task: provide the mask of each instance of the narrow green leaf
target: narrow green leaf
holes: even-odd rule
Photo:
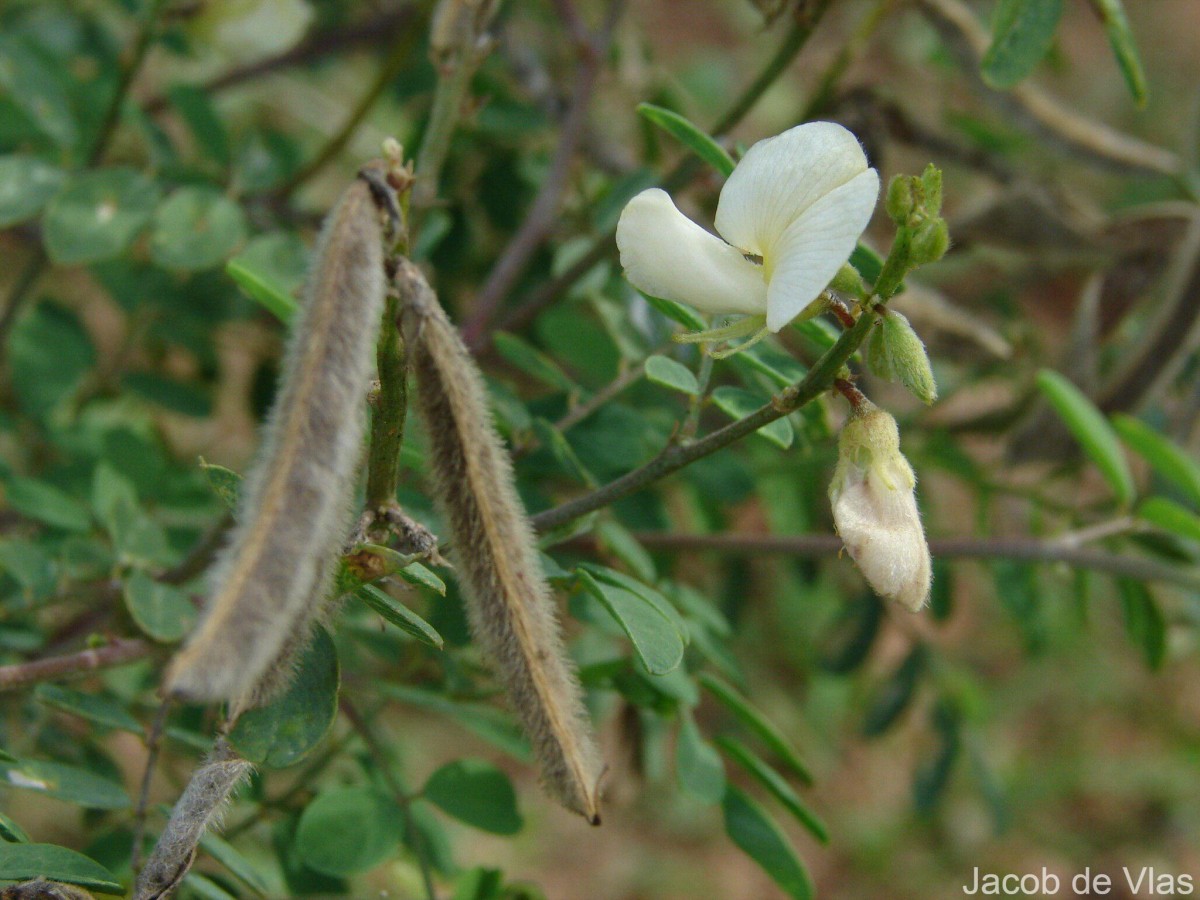
[[[629,530],[614,519],[608,517],[598,524],[595,532],[603,547],[628,567],[641,581],[653,581],[657,576],[656,567],[651,556]]]
[[[235,876],[245,883],[259,896],[266,896],[269,890],[269,886],[265,878],[255,865],[238,850],[209,830],[200,840],[200,847]]]
[[[56,72],[34,48],[33,41],[23,36],[0,34],[0,92],[25,112],[41,131],[51,137],[60,148],[70,148],[78,141],[79,129],[70,100]]]
[[[703,739],[690,712],[685,708],[681,708],[681,718],[676,750],[676,771],[679,782],[684,788],[706,803],[715,804],[723,799],[725,788],[725,775],[722,760],[713,746]]]
[[[1160,669],[1166,657],[1167,641],[1166,622],[1161,609],[1144,583],[1130,579],[1123,578],[1118,580],[1127,633],[1131,641],[1140,648],[1147,665],[1152,670]]]
[[[386,620],[421,642],[440,650],[445,645],[442,636],[422,618],[376,586],[368,584],[362,586],[355,591],[355,595]]]
[[[399,577],[407,582],[427,589],[444,597],[447,590],[445,582],[435,573],[419,562],[414,562],[396,572]]]
[[[775,754],[803,784],[812,784],[812,776],[787,738],[758,710],[735,689],[724,681],[710,673],[702,673],[699,679],[701,684],[727,708]]]
[[[521,762],[528,763],[532,761],[532,751],[512,715],[493,706],[480,703],[458,702],[434,691],[386,682],[376,685],[382,693],[399,701],[454,720],[473,733]]]
[[[423,796],[448,814],[472,826],[494,834],[511,835],[520,831],[523,822],[517,808],[516,795],[508,776],[490,764],[480,760],[464,759],[452,762],[435,771],[424,786]]]
[[[1091,0],[1102,20],[1120,70],[1132,95],[1139,106],[1144,106],[1147,98],[1147,84],[1145,74],[1133,34],[1121,0]]]
[[[579,387],[554,360],[523,339],[507,332],[495,332],[491,338],[496,349],[504,359],[521,371],[550,387],[569,392],[577,391]]]
[[[700,391],[699,384],[693,372],[683,364],[677,361],[661,355],[652,355],[645,361],[644,370],[647,380],[669,389],[693,396],[698,395]]]
[[[589,488],[595,489],[599,483],[595,477],[582,461],[563,433],[547,420],[539,417],[532,420],[532,428],[544,448],[549,451],[561,468],[568,474]]]
[[[767,397],[735,387],[726,385],[717,388],[711,396],[714,404],[733,419],[741,419],[753,413],[768,401]],[[789,421],[785,418],[780,418],[758,429],[755,433],[782,449],[788,449],[794,441],[794,431]]]
[[[0,157],[0,229],[29,220],[38,214],[60,188],[66,177],[62,170],[35,156],[17,154]]]
[[[0,840],[13,843],[30,843],[30,840],[26,832],[14,821],[2,812],[0,812]]]
[[[926,656],[922,648],[917,645],[893,673],[875,693],[864,717],[862,732],[866,737],[876,737],[887,731],[899,718],[913,698],[920,675],[924,668]]]
[[[706,320],[690,308],[675,301],[643,294],[649,305],[664,316],[682,325],[689,330],[696,331],[705,330],[708,326]]]
[[[258,303],[282,322],[289,323],[295,314],[299,305],[296,299],[280,284],[262,271],[242,258],[234,258],[225,264],[225,272],[249,298]]]
[[[1119,501],[1126,506],[1133,501],[1135,491],[1133,479],[1115,433],[1105,418],[1090,400],[1073,384],[1063,376],[1051,370],[1043,369],[1037,375],[1036,384],[1054,407],[1090,459],[1096,464],[1109,483]]]
[[[993,24],[993,41],[981,61],[981,69],[984,80],[993,88],[1010,89],[1029,75],[1050,49],[1063,11],[1063,0],[1000,0]]]
[[[336,714],[339,683],[338,661],[333,641],[323,628],[318,628],[299,665],[298,673],[286,691],[267,705],[250,710],[240,716],[230,735],[230,740],[241,754],[249,761],[272,768],[281,768],[295,764],[307,756],[330,730]]]
[[[187,593],[180,588],[156,581],[143,571],[136,571],[127,580],[124,587],[125,605],[139,628],[156,641],[169,642],[178,641],[191,631],[198,614]]]
[[[859,243],[852,252],[848,262],[856,269],[867,285],[874,285],[882,271],[885,260],[881,255],[865,244]]]
[[[1191,541],[1200,542],[1200,517],[1174,501],[1161,497],[1150,497],[1137,508],[1138,516],[1164,530]]]
[[[106,727],[142,734],[144,730],[138,720],[116,701],[108,697],[80,692],[57,685],[44,683],[38,686],[34,692],[34,698],[41,703]]]
[[[41,843],[4,844],[0,849],[0,881],[25,881],[41,878],[82,887],[88,890],[117,895],[124,894],[124,889],[117,877],[105,867],[84,855],[64,847]]]
[[[729,177],[736,165],[731,156],[712,138],[683,116],[665,108],[647,103],[641,103],[636,110],[641,116],[669,134],[690,150],[724,177]]]
[[[1185,492],[1193,505],[1200,507],[1200,464],[1189,453],[1142,421],[1126,414],[1117,414],[1112,417],[1112,424],[1123,441],[1146,460],[1155,472]]]
[[[726,754],[750,774],[788,810],[796,820],[822,843],[829,843],[828,829],[818,816],[807,807],[784,777],[742,743],[729,736],[717,736],[716,742]]]
[[[151,217],[159,199],[159,190],[156,184],[132,168],[113,168],[89,171],[74,177],[48,204],[43,221],[46,250],[53,261],[61,265],[91,263],[115,257],[133,242]]]
[[[167,95],[187,126],[197,146],[222,167],[228,167],[231,157],[228,136],[223,120],[215,109],[209,92],[194,84],[178,83],[168,87]]]
[[[300,817],[294,840],[294,849],[303,863],[317,872],[336,877],[350,876],[369,871],[393,854],[404,832],[403,813],[392,799],[364,786],[329,790],[320,794],[309,804]]]
[[[0,780],[11,787],[34,791],[91,809],[123,809],[129,806],[129,799],[121,785],[85,769],[51,761],[29,760],[16,763],[0,763]]]
[[[588,571],[580,569],[577,574],[582,585],[614,618],[629,638],[639,659],[651,674],[664,674],[674,669],[682,662],[684,651],[683,636],[670,618],[640,595],[616,585],[597,581]]]
[[[45,482],[29,478],[13,477],[5,487],[5,498],[12,509],[26,517],[66,531],[83,532],[89,531],[92,527],[91,518],[86,506],[59,488]]]
[[[779,826],[759,804],[730,784],[726,789],[723,805],[725,831],[733,843],[754,860],[793,900],[811,900],[815,895],[810,876]]]

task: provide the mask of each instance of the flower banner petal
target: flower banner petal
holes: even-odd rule
[[[779,135],[754,144],[739,163],[722,189],[715,220],[716,230],[731,244],[745,251],[766,257],[774,255],[777,243],[792,223],[819,199],[848,182],[868,169],[866,157],[856,137],[841,125],[829,122],[813,122],[797,126]]]
[[[780,236],[773,256],[768,260],[770,281],[767,308],[767,323],[770,330],[777,332],[800,313],[827,285],[849,257],[872,215],[879,190],[879,179],[874,169],[868,169],[815,201]]]
[[[767,305],[767,289],[760,267],[749,261],[737,250],[691,221],[677,209],[668,194],[657,188],[639,193],[627,204],[618,223],[616,237],[622,265],[629,281],[648,295],[684,303],[705,312],[763,314]]]

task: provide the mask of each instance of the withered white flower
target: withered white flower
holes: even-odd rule
[[[898,427],[892,416],[864,399],[843,428],[839,441],[839,458],[829,490],[835,525],[843,543],[874,591],[884,598],[893,600],[915,613],[928,601],[931,581],[931,560],[915,497],[915,473],[900,451]]]
[[[879,191],[879,179],[854,135],[836,123],[816,122],[801,125],[753,145],[732,172],[721,192],[714,223],[720,239],[681,214],[665,191],[650,188],[628,202],[618,224],[616,238],[626,276],[636,287],[654,296],[681,302],[708,313],[740,313],[764,318],[769,331],[778,332],[818,297],[849,257],[872,214]]]

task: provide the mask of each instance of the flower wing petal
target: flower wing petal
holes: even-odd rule
[[[715,220],[716,229],[728,242],[744,251],[767,257],[775,255],[777,242],[793,222],[820,198],[848,182],[868,169],[866,157],[856,137],[842,126],[831,122],[812,122],[797,126],[779,135],[754,144],[739,163],[722,189]]]
[[[879,192],[879,179],[874,169],[867,169],[813,202],[785,231],[778,241],[772,260],[767,306],[767,324],[771,331],[777,332],[800,313],[823,290],[849,257],[872,215]]]
[[[622,265],[629,281],[646,294],[685,303],[705,312],[763,314],[767,304],[767,287],[760,267],[749,261],[736,249],[694,223],[677,209],[668,194],[658,189],[649,189],[635,196],[624,208],[617,226],[616,238]]]

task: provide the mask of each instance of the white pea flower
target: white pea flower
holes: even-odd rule
[[[863,399],[843,429],[839,441],[839,458],[829,490],[835,525],[844,545],[874,591],[916,613],[928,601],[931,581],[931,560],[914,493],[915,474],[900,450],[897,424],[891,415]]]
[[[626,276],[634,286],[653,296],[681,302],[708,313],[739,313],[763,319],[770,332],[778,332],[817,298],[845,263],[871,217],[879,191],[879,180],[853,133],[833,122],[805,123],[752,146],[732,172],[721,192],[714,223],[720,239],[685,217],[662,189],[643,190],[626,205],[618,224],[616,238]]]

